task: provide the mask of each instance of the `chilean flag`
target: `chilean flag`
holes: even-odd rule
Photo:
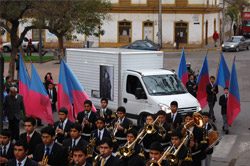
[[[28,94],[30,84],[30,80],[31,81],[27,71],[21,54],[19,54],[19,94],[23,96],[24,104],[26,109],[27,104],[29,103]]]
[[[184,49],[183,48],[181,58],[178,71],[178,78],[182,80],[182,82],[186,87],[186,83],[188,82],[188,73],[186,63],[186,61]]]
[[[29,116],[40,118],[41,120],[45,121],[49,124],[53,124],[53,118],[51,105],[49,97],[41,80],[33,64],[32,65],[32,72],[30,85],[28,97],[29,97],[29,102],[27,105],[26,114]]]
[[[227,104],[227,116],[228,124],[231,125],[237,116],[240,112],[240,97],[238,83],[237,79],[237,75],[235,61],[235,56],[234,59],[232,67],[230,82],[229,89],[229,94]]]
[[[224,88],[229,86],[230,76],[230,72],[227,65],[224,57],[222,53],[221,55],[220,62],[218,71],[217,73],[217,77],[216,77],[217,79],[215,84],[218,85],[219,85]]]
[[[198,77],[197,82],[198,85],[197,98],[201,106],[201,108],[204,108],[206,106],[207,102],[207,98],[206,87],[209,82],[209,71],[208,67],[207,56],[205,56],[205,58],[203,62],[202,68]]]
[[[58,109],[64,107],[68,109],[68,118],[73,121],[79,112],[84,110],[84,101],[89,99],[88,95],[87,95],[77,78],[66,63],[62,60],[60,66],[59,80],[58,87]],[[93,104],[92,110],[96,112],[96,110]]]

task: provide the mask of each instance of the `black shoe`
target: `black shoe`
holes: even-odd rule
[[[226,130],[225,133],[226,135],[229,134],[229,130]]]
[[[225,131],[224,125],[222,128],[223,131]]]

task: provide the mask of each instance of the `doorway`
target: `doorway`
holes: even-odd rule
[[[153,36],[154,38],[154,31],[153,22],[151,21],[146,21],[144,22],[143,23],[143,40],[149,40],[153,41],[154,40]]]
[[[184,44],[188,43],[188,23],[182,22],[176,22],[175,25],[175,42],[178,43],[176,42],[181,43],[186,43]]]

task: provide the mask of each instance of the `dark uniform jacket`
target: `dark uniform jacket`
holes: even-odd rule
[[[121,165],[124,166],[145,166],[146,162],[145,164],[145,159],[137,154],[133,154],[133,155],[127,158],[123,158],[121,161]]]
[[[175,129],[182,124],[182,118],[181,114],[177,112],[176,116],[174,120],[174,123],[172,117],[171,118],[172,114],[170,113],[169,112],[166,116],[167,122],[171,124],[173,126],[171,127]]]
[[[24,166],[38,166],[38,163],[37,162],[32,160],[28,158],[27,158],[25,163]],[[18,166],[16,160],[17,159],[11,159],[13,160],[9,160],[7,166]]]
[[[217,96],[216,95],[218,92],[218,86],[216,85],[212,86],[210,82],[208,85],[207,83],[206,89],[207,97],[207,101],[210,102],[216,102],[217,100]]]
[[[55,122],[54,126],[54,130],[56,130],[58,128],[63,129],[64,133],[64,135],[60,134],[57,134],[56,139],[59,143],[62,143],[65,138],[69,138],[69,133],[71,128],[73,124],[73,122],[72,122],[68,119],[66,123],[64,128],[62,128],[63,126],[62,127],[62,122],[60,121]]]
[[[91,133],[96,127],[95,128],[95,123],[97,119],[97,114],[94,112],[92,110],[90,114],[88,118],[87,116],[87,112],[85,111],[81,111],[83,112],[79,112],[77,116],[77,119],[78,123],[82,124],[83,120],[85,119],[89,121],[89,125],[84,125],[82,132],[85,137],[90,137]]]
[[[91,133],[91,137],[94,137],[96,140],[96,146],[98,146],[101,140],[100,139],[98,136],[98,129],[95,130]],[[104,130],[103,133],[102,139],[105,138],[110,138],[111,140],[111,136],[109,132],[106,128],[102,129]]]
[[[111,109],[107,108],[106,107],[104,114],[105,122],[106,124],[110,124],[111,123],[113,119],[112,115],[113,113]],[[99,109],[97,111],[97,115],[100,117],[102,115],[99,113],[103,110]]]
[[[118,158],[111,155],[109,159],[108,159],[104,165],[105,166],[117,166],[121,165],[121,162]],[[101,161],[98,161],[97,164],[97,166],[101,166]]]
[[[37,145],[42,143],[41,135],[37,132],[35,130],[31,138],[29,144],[27,141],[27,134],[26,132],[20,135],[20,141],[27,145],[28,149],[28,153],[27,153],[28,155],[33,154],[35,150]]]
[[[186,87],[189,93],[195,97],[197,96],[197,90],[198,88],[195,82],[191,82],[190,80],[186,83]],[[196,86],[194,89],[195,84]]]
[[[67,149],[67,151],[68,151],[72,150],[73,146],[72,148],[73,141],[72,138],[68,138],[64,140],[62,144],[65,149]],[[85,149],[83,148],[86,148],[88,144],[88,142],[81,137],[80,139],[75,146]]]
[[[2,149],[1,150],[1,156],[8,159],[13,159],[14,157],[14,146],[11,142],[8,149],[6,149],[6,153],[4,155]]]
[[[5,112],[6,111],[8,119],[11,120],[20,120],[21,118],[21,110],[25,111],[24,103],[23,102],[23,98],[22,96],[17,94],[15,97],[10,95],[7,95],[5,99],[4,108]]]
[[[220,96],[219,100],[219,104],[221,107],[221,114],[223,115],[227,114],[227,103],[228,95],[226,98],[225,94],[224,94]]]

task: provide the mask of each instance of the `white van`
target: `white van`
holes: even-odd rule
[[[145,116],[149,113],[155,114],[157,111],[162,110],[170,112],[169,106],[172,101],[177,101],[179,106],[179,112],[183,114],[190,112],[195,112],[201,110],[199,102],[192,95],[188,93],[186,89],[176,75],[176,74],[169,70],[163,69],[163,52],[159,51],[148,51],[112,48],[91,48],[87,49],[66,49],[66,61],[67,63],[76,75],[93,103],[97,106],[99,106],[101,97],[109,98],[109,108],[115,110],[116,110],[118,106],[123,106],[126,108],[128,117],[132,119],[137,120],[137,124],[140,125],[144,122]]]

